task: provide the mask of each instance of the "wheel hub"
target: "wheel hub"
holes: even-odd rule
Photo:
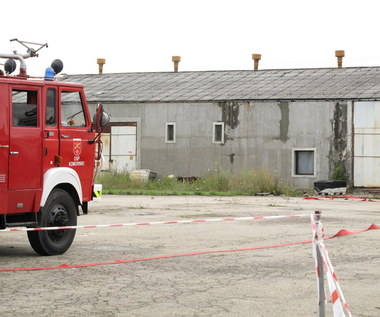
[[[65,226],[69,225],[70,221],[69,213],[65,207],[61,205],[56,205],[51,211],[49,215],[49,226],[54,226],[52,227],[61,226]],[[55,240],[59,240],[63,237],[64,237],[68,230],[51,230],[53,231],[49,231],[49,235]]]

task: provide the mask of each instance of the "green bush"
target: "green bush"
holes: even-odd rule
[[[336,165],[334,169],[334,171],[332,175],[332,179],[335,180],[347,180],[346,172],[344,166],[342,165]]]

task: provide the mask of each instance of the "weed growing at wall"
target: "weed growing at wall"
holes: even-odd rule
[[[203,178],[189,181],[179,181],[175,176],[168,176],[161,179],[149,180],[144,181],[140,180],[132,179],[128,173],[118,173],[102,172],[96,177],[96,182],[103,184],[103,194],[126,194],[167,195],[215,195],[220,196],[229,195],[249,195],[268,194],[293,196],[302,195],[301,191],[288,184],[280,183],[276,177],[268,170],[251,170],[243,172],[239,175],[233,176],[221,171]]]
[[[342,165],[336,165],[334,171],[332,175],[332,179],[335,180],[347,180],[346,172],[344,166]]]

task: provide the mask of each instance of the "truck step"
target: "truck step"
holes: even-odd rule
[[[36,227],[38,226],[38,222],[13,222],[9,223],[6,223],[6,227]]]
[[[27,213],[13,214],[8,214],[4,215],[4,217],[1,222],[2,222],[3,226],[8,227],[18,227],[23,226],[30,227],[34,227],[38,226],[37,214],[33,212],[32,212]]]

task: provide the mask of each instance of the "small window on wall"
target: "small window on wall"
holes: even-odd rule
[[[222,122],[214,122],[213,125],[213,143],[218,144],[223,144],[224,142],[224,123]]]
[[[175,123],[171,122],[167,122],[169,123],[166,123],[166,143],[175,143],[176,141],[176,128]]]
[[[313,147],[312,149],[293,149],[292,157],[293,165],[293,169],[292,176],[295,177],[315,177],[316,175],[315,164],[316,166],[316,151]]]

